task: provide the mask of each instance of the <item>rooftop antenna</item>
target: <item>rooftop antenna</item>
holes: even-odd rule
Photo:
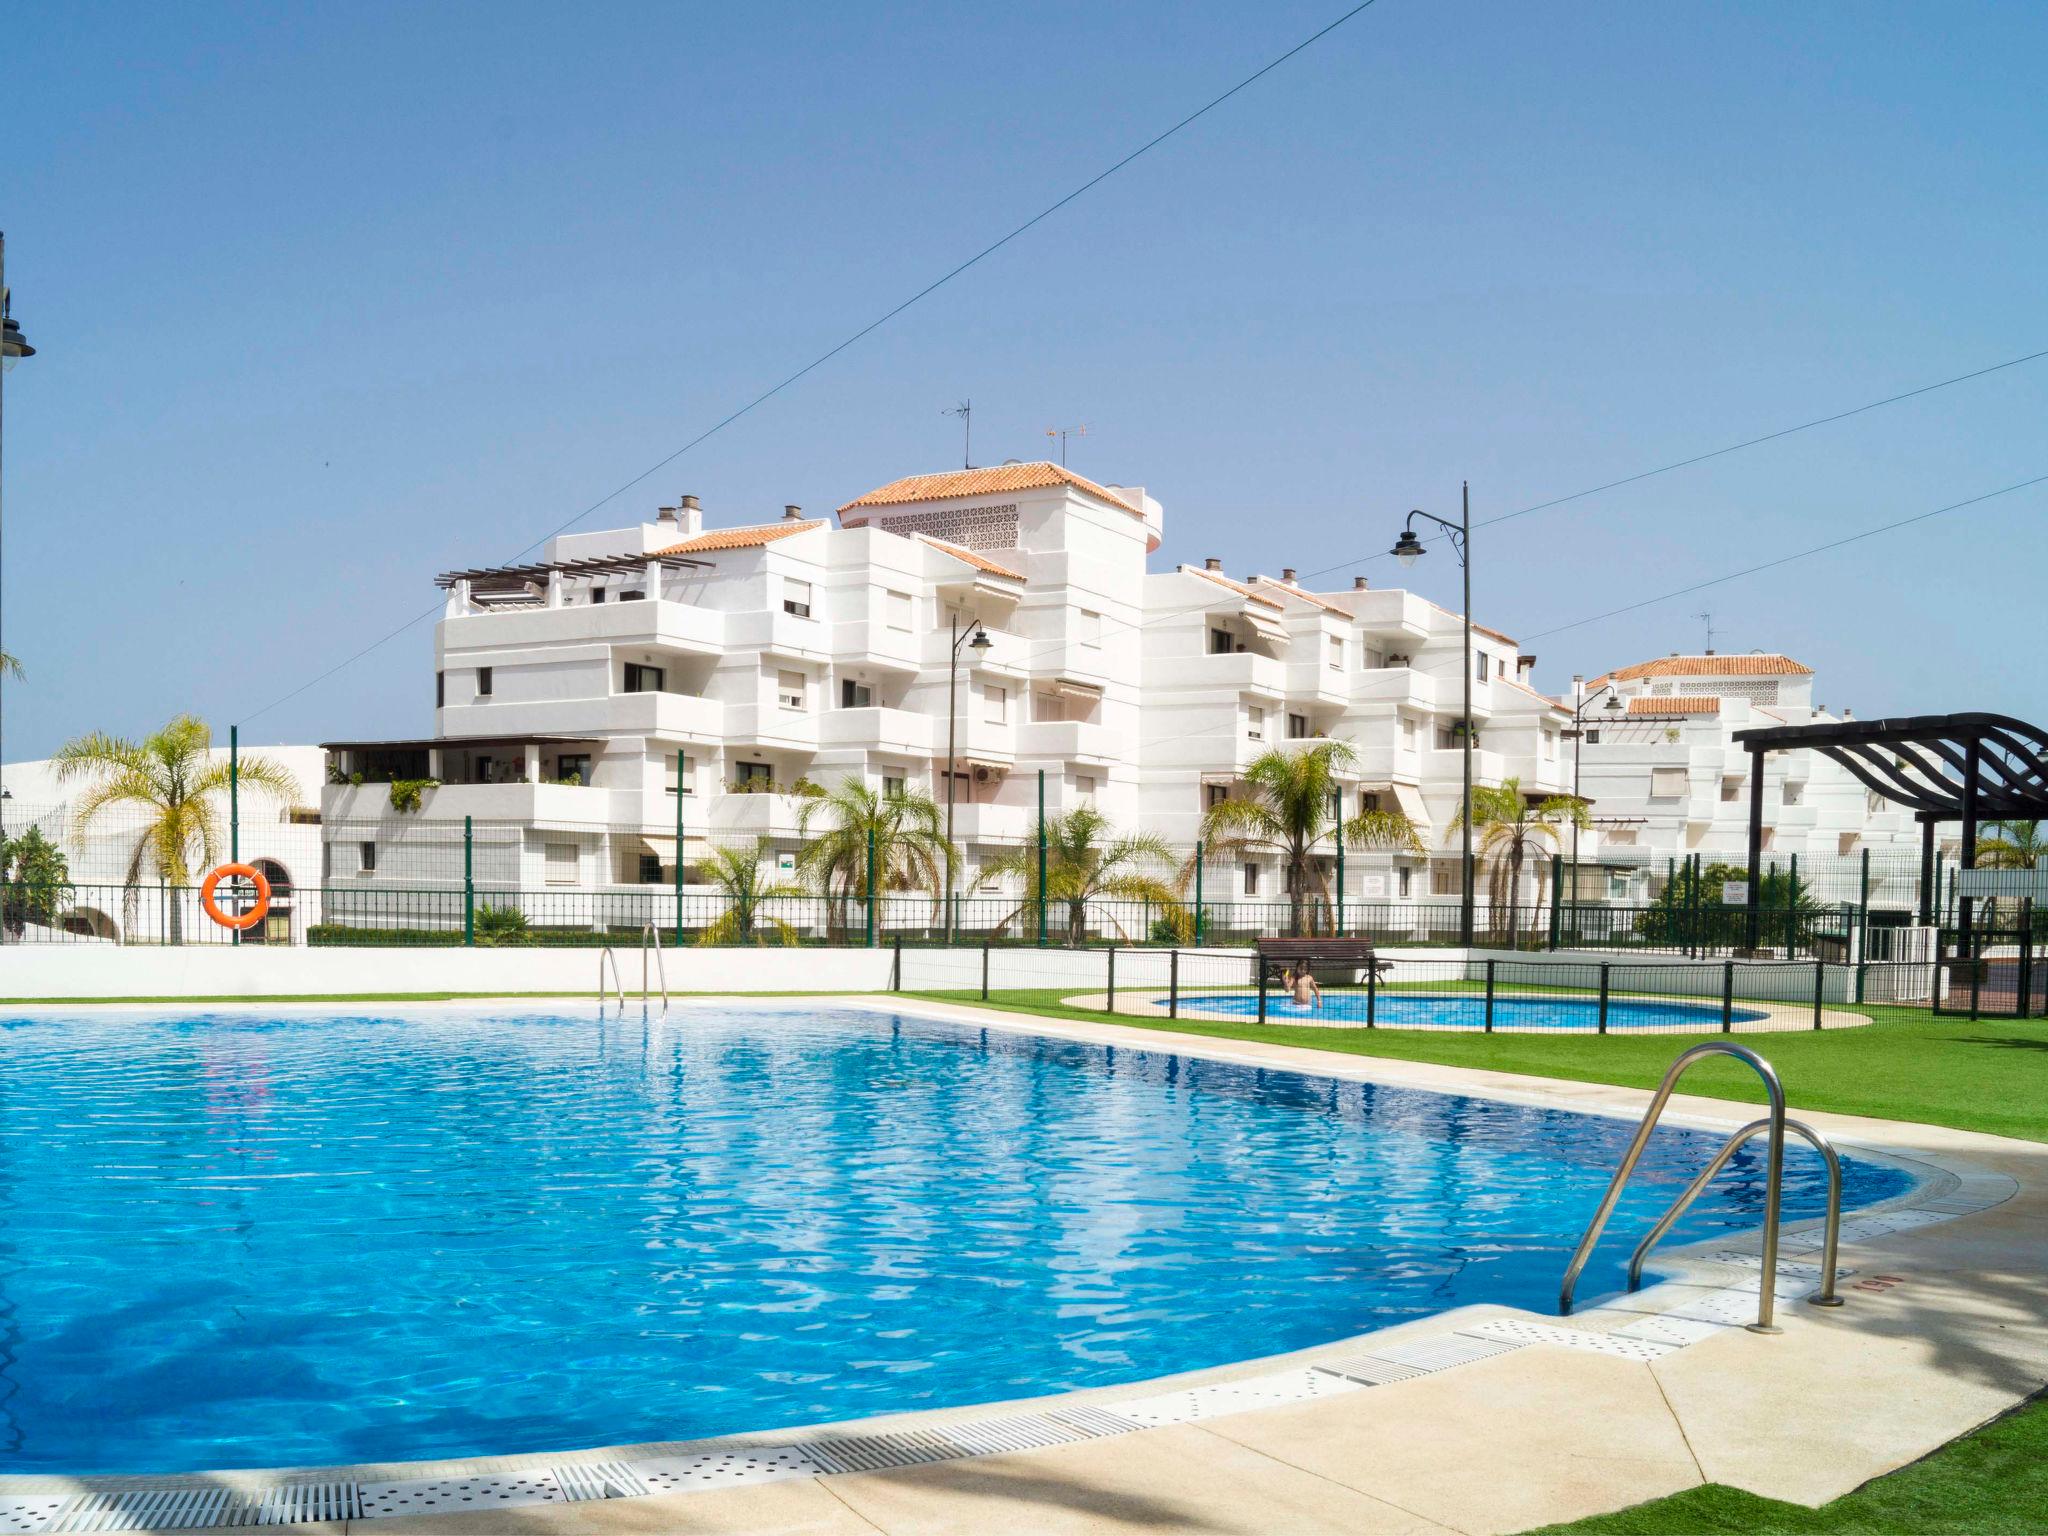
[[[1715,654],[1714,644],[1715,640],[1714,614],[1710,611],[1701,611],[1692,616],[1704,622],[1706,635],[1705,646],[1705,654],[1710,655]]]
[[[971,400],[964,399],[958,406],[942,412],[943,415],[955,416],[963,419],[963,468],[971,470],[971,419],[972,409]]]
[[[1060,452],[1060,465],[1066,467],[1066,445],[1069,437],[1086,437],[1090,431],[1085,423],[1071,428],[1048,428],[1045,434],[1049,439],[1054,438],[1058,440]]]

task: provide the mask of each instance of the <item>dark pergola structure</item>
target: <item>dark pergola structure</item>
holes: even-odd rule
[[[1872,791],[1911,810],[1922,828],[1921,920],[1933,922],[1932,860],[1937,824],[1952,821],[1961,824],[1961,868],[1974,868],[1979,826],[1986,822],[2048,819],[2048,731],[2011,717],[1986,713],[1957,714],[1760,728],[1736,732],[1733,740],[1751,753],[1748,835],[1748,947],[1754,951],[1759,941],[1759,874],[1763,818],[1763,773],[1766,755],[1773,751],[1811,749],[1831,758]],[[1972,899],[1964,897],[1959,908],[1959,927],[1966,944],[1972,925]]]

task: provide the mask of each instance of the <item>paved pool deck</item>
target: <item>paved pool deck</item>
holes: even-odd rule
[[[1680,1277],[1630,1297],[1592,1298],[1570,1319],[1476,1306],[1332,1346],[1149,1383],[1039,1400],[736,1438],[725,1445],[863,1444],[866,1436],[967,1442],[1003,1424],[1116,1419],[1117,1429],[1030,1448],[645,1496],[290,1525],[291,1530],[377,1536],[616,1532],[797,1534],[802,1533],[1245,1533],[1511,1532],[1615,1509],[1712,1481],[1807,1505],[1823,1503],[1937,1448],[2048,1385],[2048,1146],[1920,1125],[1803,1112],[1792,1110],[1844,1146],[1947,1169],[1917,1209],[1850,1223],[1841,1252],[1843,1308],[1810,1307],[1795,1275],[1781,1283],[1776,1337],[1744,1330],[1741,1254],[1692,1254]],[[868,996],[843,1002],[1036,1033],[1636,1119],[1650,1095],[1636,1090],[941,1005],[891,1003]],[[365,1479],[604,1464],[621,1451],[347,1470]],[[1667,1113],[1692,1125],[1734,1127],[1755,1115],[1754,1106],[1680,1095]],[[1815,1233],[1787,1239],[1788,1269],[1814,1258]],[[64,1479],[7,1478],[3,1489],[65,1488]],[[704,1447],[631,1447],[634,1454]]]

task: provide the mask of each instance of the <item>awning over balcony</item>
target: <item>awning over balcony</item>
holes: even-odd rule
[[[1432,822],[1418,787],[1402,783],[1395,783],[1390,786],[1398,811],[1409,820],[1419,826],[1427,826]]]

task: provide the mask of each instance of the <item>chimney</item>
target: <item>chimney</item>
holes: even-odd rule
[[[1221,573],[1224,567],[1221,559],[1217,557],[1206,557],[1204,561],[1204,570]]]
[[[657,518],[657,526],[664,525],[675,525],[677,518],[676,508],[669,506],[658,507]]]
[[[1297,584],[1297,569],[1290,567],[1282,568],[1281,580],[1285,583],[1290,585]]]
[[[676,514],[678,533],[684,539],[696,538],[703,533],[703,518],[698,496],[690,493],[680,496]]]
[[[1359,591],[1363,591],[1368,589],[1368,578],[1363,575],[1354,575],[1354,590]]]
[[[1853,710],[1845,706],[1841,719],[1846,722],[1854,719]]]
[[[785,520],[800,520],[803,516],[801,507],[796,504],[785,504],[783,515]]]

